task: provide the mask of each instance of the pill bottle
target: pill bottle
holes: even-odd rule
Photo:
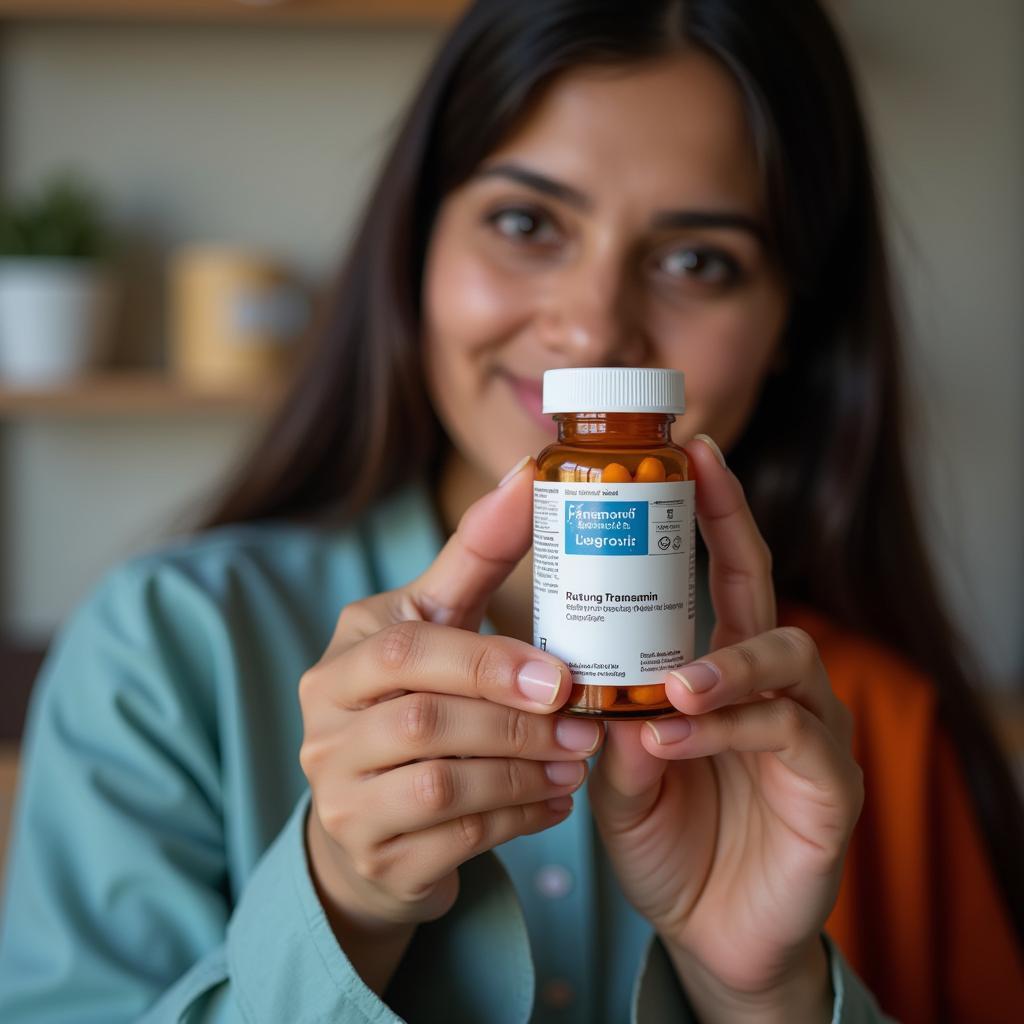
[[[693,658],[694,616],[694,488],[685,451],[671,441],[670,425],[684,410],[684,379],[679,371],[647,368],[573,368],[546,371],[543,381],[543,410],[557,422],[558,440],[538,454],[534,490],[533,589],[535,646],[561,657],[573,673],[573,688],[563,713],[601,719],[652,718],[673,711],[659,680]]]

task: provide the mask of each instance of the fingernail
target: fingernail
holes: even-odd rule
[[[713,664],[705,662],[694,662],[679,670],[673,670],[670,674],[680,680],[693,695],[709,691],[720,679],[720,674],[718,670]]]
[[[497,486],[500,488],[515,476],[529,463],[531,456],[527,455],[521,458],[503,477]]]
[[[715,441],[709,436],[705,434],[696,434],[694,439],[701,441],[709,447],[722,467],[726,469],[726,462],[723,453]]]
[[[583,762],[550,762],[545,764],[545,773],[550,782],[555,785],[575,785],[582,781],[585,769]]]
[[[662,744],[671,744],[685,739],[692,731],[692,724],[689,719],[681,717],[661,718],[656,723],[648,720],[645,724],[653,734],[657,743]]]
[[[558,743],[565,748],[574,751],[591,753],[596,749],[601,737],[602,729],[596,722],[567,718],[559,718],[555,726],[555,736]]]
[[[526,662],[520,669],[517,678],[518,689],[528,699],[544,705],[554,704],[562,677],[559,667],[550,663],[541,661]]]
[[[548,807],[553,811],[560,813],[571,809],[573,802],[572,796],[568,795],[564,795],[552,798],[546,801]]]

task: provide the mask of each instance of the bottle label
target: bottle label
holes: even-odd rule
[[[574,682],[584,685],[630,686],[658,681],[668,671],[693,659],[695,600],[694,575],[694,482],[616,484],[534,481],[534,645],[561,658],[573,672]]]

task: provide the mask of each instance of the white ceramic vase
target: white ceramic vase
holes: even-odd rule
[[[110,272],[98,263],[80,260],[35,257],[31,258],[0,258],[0,382],[9,387],[42,388],[68,382],[85,374],[104,360],[109,351],[115,289]]]

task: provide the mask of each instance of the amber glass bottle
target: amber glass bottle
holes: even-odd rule
[[[544,379],[544,411],[552,414],[559,430],[557,441],[538,454],[534,493],[534,644],[563,658],[573,672],[575,683],[565,713],[605,719],[648,718],[673,711],[658,680],[693,658],[693,571],[694,489],[685,452],[670,439],[671,423],[684,410],[682,374],[665,369],[584,368],[548,371]]]

